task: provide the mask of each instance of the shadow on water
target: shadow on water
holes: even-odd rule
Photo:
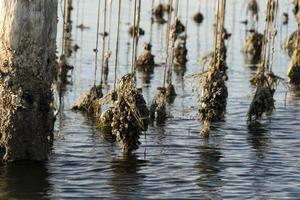
[[[205,138],[199,148],[199,154],[200,156],[198,162],[197,162],[195,167],[198,171],[199,173],[199,177],[197,180],[197,184],[208,200],[209,199],[221,199],[221,198],[223,183],[221,174],[224,168],[221,163],[220,160],[222,157],[220,150],[212,145],[209,144],[209,140],[206,139]]]
[[[46,168],[45,163],[33,162],[17,162],[15,163],[0,164],[0,199],[50,199],[46,196],[51,189],[51,185],[48,181],[49,175]]]
[[[142,160],[138,159],[136,154],[131,154],[127,155],[123,155],[119,158],[115,159],[111,161],[111,165],[110,167],[112,171],[112,175],[107,184],[111,186],[113,191],[113,195],[118,198],[125,199],[130,199],[131,197],[138,196],[140,188],[146,177],[147,176],[141,173],[140,172],[141,168],[147,165],[147,160]]]

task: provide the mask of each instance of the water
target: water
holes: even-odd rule
[[[174,73],[174,82],[178,96],[173,104],[168,109],[172,117],[162,126],[151,126],[147,132],[140,140],[142,144],[135,154],[125,157],[120,154],[118,145],[113,143],[96,129],[92,119],[81,114],[72,112],[70,108],[82,93],[93,85],[93,71],[95,40],[97,0],[85,1],[81,0],[78,5],[74,0],[73,23],[78,24],[83,23],[91,28],[82,32],[74,27],[73,32],[74,43],[78,43],[81,49],[68,60],[76,67],[71,74],[72,84],[68,86],[64,98],[64,110],[56,122],[55,140],[49,161],[42,163],[27,163],[1,164],[0,169],[0,199],[113,199],[280,199],[298,199],[300,195],[300,105],[300,93],[291,91],[280,84],[275,94],[276,109],[272,116],[263,119],[260,125],[255,129],[250,129],[246,122],[246,114],[255,90],[248,81],[255,71],[245,64],[240,51],[245,34],[245,27],[239,22],[244,19],[245,12],[242,1],[228,1],[226,23],[228,31],[234,33],[228,43],[228,55],[227,62],[229,79],[227,83],[229,92],[226,121],[215,124],[209,139],[202,139],[199,134],[202,125],[196,118],[199,101],[198,92],[192,91],[200,85],[189,76],[203,68],[197,61],[198,57],[211,50],[213,45],[212,26],[214,1],[202,0],[201,10],[206,20],[198,28],[190,18],[196,13],[195,1],[191,1],[189,17],[188,37],[188,62],[185,75]],[[291,11],[289,26],[281,26],[281,15],[287,8],[287,4],[280,1],[279,31],[277,39],[274,63],[274,72],[285,79],[289,60],[280,47],[283,41],[296,27]],[[128,44],[131,40],[127,33],[130,19],[130,1],[123,1],[122,28],[118,78],[130,71],[130,48]],[[139,78],[138,85],[143,88],[145,98],[149,104],[157,87],[162,84],[163,67],[156,67],[149,84]],[[164,59],[164,32],[166,27],[154,24],[152,37],[153,51],[156,56],[156,62],[161,63]],[[141,25],[147,34],[141,38],[140,50],[144,42],[150,41],[150,1],[143,1]],[[116,15],[113,14],[111,48],[114,53]],[[185,22],[185,1],[181,1],[181,18]],[[263,6],[260,11],[259,31],[263,30]],[[110,86],[106,91],[110,90],[113,83],[113,75],[110,73],[108,82]],[[60,50],[61,23],[59,23],[58,46]],[[77,18],[77,5],[81,6]],[[114,56],[111,57],[111,67],[114,62]],[[113,10],[117,10],[116,0]],[[61,20],[61,11],[58,16]]]

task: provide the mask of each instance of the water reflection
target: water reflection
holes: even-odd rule
[[[250,66],[251,69],[256,70],[254,69],[258,67],[257,66],[260,62],[260,60],[254,57],[253,56],[253,55],[245,53],[243,53],[244,58],[244,62],[245,64]]]
[[[100,141],[103,142],[108,142],[112,144],[113,145],[116,141],[116,137],[114,134],[113,136],[111,132],[100,131],[99,136],[100,134]]]
[[[268,135],[268,129],[265,128],[261,123],[257,122],[256,123],[248,126],[248,140],[249,144],[256,153],[257,159],[263,159],[265,156],[265,151],[266,149],[269,145],[270,141]]]
[[[108,130],[108,131],[101,130],[97,125],[98,125],[96,117],[86,117],[84,120],[83,124],[90,126],[91,130],[89,131],[93,134],[93,138],[96,140],[99,140],[104,143],[107,142],[107,143],[111,143],[113,146],[116,141],[116,136],[111,133],[112,132]]]
[[[134,196],[138,196],[140,188],[146,177],[144,174],[140,173],[141,168],[147,164],[147,161],[138,159],[136,154],[131,154],[127,155],[122,155],[122,157],[117,159],[112,160],[111,165],[110,167],[112,171],[112,175],[108,183],[112,188],[114,196],[123,199],[130,199],[130,197]]]
[[[197,181],[197,185],[199,186],[200,190],[204,192],[204,193],[208,199],[221,199],[221,192],[223,184],[223,182],[221,174],[223,170],[222,167],[220,160],[222,157],[222,155],[219,149],[213,146],[208,144],[208,140],[203,140],[203,141],[199,149],[199,153],[200,157],[199,160],[195,166],[199,172],[199,177]]]
[[[244,63],[248,65],[246,66],[251,70],[252,74],[254,71],[255,73],[258,67],[258,65],[249,63]]]
[[[143,85],[149,86],[151,82],[152,77],[153,79],[154,67],[152,66],[139,66],[137,69],[138,73],[139,71],[140,78],[142,82]]]
[[[300,86],[290,85],[290,90],[291,92],[289,96],[288,97],[288,102],[294,106],[297,106],[299,104],[300,100]]]
[[[156,143],[160,145],[166,144],[166,132],[165,128],[163,124],[160,124],[155,130],[157,134],[154,135],[156,135],[156,139],[154,140],[155,142]]]
[[[183,82],[184,77],[187,70],[186,65],[187,64],[184,64],[180,66],[176,65],[174,67],[175,74],[176,74],[179,80]]]
[[[0,165],[0,199],[48,199],[47,194],[49,190],[50,192],[51,187],[48,181],[49,175],[46,168],[44,163],[30,162],[19,162],[15,163],[11,163],[2,165]]]
[[[265,191],[269,191],[267,178],[268,176],[269,169],[270,167],[266,164],[265,163],[268,158],[266,157],[268,149],[270,145],[270,140],[268,134],[268,129],[262,124],[258,122],[256,122],[256,123],[250,126],[248,126],[248,140],[249,146],[251,146],[255,153],[255,158],[253,159],[253,163],[249,173],[254,177],[252,179],[251,177],[252,184],[250,184],[254,186],[255,196],[265,197],[266,194]]]

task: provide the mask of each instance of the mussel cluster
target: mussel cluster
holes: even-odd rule
[[[171,104],[172,103],[173,103],[177,95],[176,90],[175,92],[175,88],[173,84],[169,82],[166,87],[166,99],[167,103]]]
[[[83,95],[79,100],[79,102],[74,105],[72,109],[80,111],[97,116],[100,112],[101,105],[99,105],[98,101],[103,95],[102,90],[102,86],[100,85],[96,85],[92,87],[89,92]]]
[[[176,68],[180,68],[184,69],[186,65],[187,59],[187,55],[188,51],[186,46],[187,36],[185,32],[185,27],[181,22],[180,20],[176,19],[175,22],[172,27],[172,39],[173,39],[175,44],[174,53],[174,65]]]
[[[117,140],[120,145],[122,152],[126,153],[130,152],[138,148],[139,143],[139,138],[142,132],[147,130],[148,126],[149,111],[141,91],[136,88],[135,80],[135,76],[132,74],[128,74],[121,78],[118,84],[117,95],[117,99],[114,103],[112,110],[113,115],[111,125],[112,130],[112,134],[115,135]]]
[[[177,17],[174,23],[171,28],[172,30],[172,36],[174,39],[175,42],[181,33],[182,34],[185,30],[185,26],[182,23]]]
[[[300,43],[300,30],[296,30],[298,31],[293,32],[286,40],[284,44],[284,46],[289,56],[292,56],[293,52],[298,48],[299,48],[298,46]]]
[[[150,107],[150,118],[152,121],[156,120],[156,123],[159,124],[163,123],[166,119],[167,118],[166,107],[166,89],[162,87],[158,87],[155,95]]]
[[[249,13],[252,19],[252,20],[257,21],[258,21],[258,16],[259,8],[257,0],[250,0],[247,6],[247,10]]]
[[[275,101],[273,97],[275,92],[275,89],[279,83],[282,78],[276,76],[273,72],[266,70],[265,69],[263,62],[257,70],[256,74],[252,77],[251,82],[252,84],[256,86],[256,92],[254,96],[248,112],[248,122],[254,122],[262,117],[263,114],[271,114],[275,107],[274,105]]]
[[[174,50],[174,61],[175,67],[184,67],[186,65],[187,59],[187,55],[188,51],[186,45],[186,36],[182,36],[184,37],[179,37],[179,40],[178,38],[176,46]]]
[[[227,79],[226,71],[227,67],[225,62],[216,61],[212,61],[208,69],[208,71],[205,75],[205,79],[203,87],[203,93],[201,97],[201,102],[199,112],[201,122],[202,121],[207,121],[211,122],[223,120],[225,115],[227,102],[228,92],[225,82]]]
[[[294,6],[293,11],[296,17],[297,22],[300,23],[300,4],[299,0],[293,0],[293,4]]]
[[[288,73],[288,79],[289,83],[296,85],[300,85],[300,50],[299,48],[295,50],[293,52],[289,66]]]
[[[267,86],[260,86],[262,87],[258,87],[254,96],[248,112],[248,121],[250,122],[254,122],[259,119],[261,118],[264,113],[269,114],[273,111],[275,107],[274,106],[275,101],[273,97],[274,95],[275,90]]]
[[[135,27],[131,26],[130,28],[129,26],[128,32],[130,35],[130,36],[134,37],[132,36],[137,36],[137,35],[141,36],[145,34],[145,32],[141,27],[137,28],[139,27]]]
[[[143,67],[145,71],[151,71],[148,68],[152,69],[155,64],[154,58],[155,56],[151,53],[152,45],[150,43],[146,43],[145,42],[143,51],[142,53],[138,58],[136,62],[137,62],[137,67]]]
[[[247,37],[243,48],[243,52],[247,61],[252,64],[256,64],[260,61],[262,53],[263,40],[264,38],[263,34],[261,34],[254,30],[250,30],[250,31]]]
[[[171,4],[158,4],[152,11],[152,13],[155,18],[155,22],[162,24],[166,22],[165,18],[164,20],[164,15],[167,13],[168,14],[173,10],[171,6],[169,5]]]
[[[193,16],[193,18],[194,22],[198,24],[201,24],[202,23],[204,18],[202,14],[199,12],[197,13]]]

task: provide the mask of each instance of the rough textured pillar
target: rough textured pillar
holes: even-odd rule
[[[56,47],[57,6],[57,0],[1,0],[0,3],[0,139],[0,144],[4,152],[4,160],[11,161],[28,159],[31,160],[42,160],[47,159],[50,147],[49,141],[53,135],[53,127],[54,121],[52,105],[53,98],[51,90]]]

